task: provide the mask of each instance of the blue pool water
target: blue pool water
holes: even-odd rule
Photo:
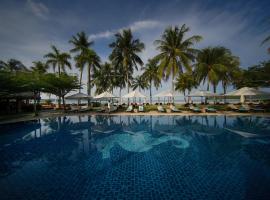
[[[68,116],[0,126],[0,199],[25,199],[30,200],[51,199],[176,199],[270,199],[270,118],[256,117],[194,116],[86,116]]]

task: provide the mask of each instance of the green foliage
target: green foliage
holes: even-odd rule
[[[143,90],[149,87],[149,83],[144,79],[143,75],[139,76],[138,76],[133,79],[132,84],[132,89],[135,90],[138,88],[140,92],[141,89],[143,89]]]
[[[113,49],[110,58],[115,69],[115,71],[121,71],[124,75],[125,73],[125,77],[124,79],[129,90],[129,87],[134,68],[137,70],[138,69],[138,65],[142,66],[143,65],[143,61],[141,59],[138,55],[144,48],[144,43],[140,42],[140,40],[138,39],[134,39],[132,33],[130,29],[126,29],[128,30],[123,30],[123,31],[116,34],[115,35],[115,41],[108,46]]]
[[[8,62],[0,61],[0,70],[3,70],[11,72],[26,71],[27,71],[27,68],[19,61],[15,59],[9,59],[11,60],[6,61]]]
[[[185,96],[186,89],[189,93],[195,86],[195,88],[199,85],[195,78],[194,74],[190,72],[186,72],[186,73],[179,74],[179,75],[176,80],[175,89],[176,90],[177,90],[184,93]]]
[[[70,70],[71,68],[71,63],[68,61],[72,58],[71,57],[68,53],[63,52],[62,54],[59,49],[58,49],[53,45],[50,47],[52,48],[52,52],[49,53],[44,56],[47,60],[46,64],[52,66],[54,71],[55,71],[56,66],[58,69],[58,75],[60,75],[62,70],[62,72],[65,72],[65,67],[67,66]]]
[[[93,81],[93,83],[96,87],[96,94],[99,94],[106,91],[112,91],[113,87],[114,87],[115,81],[114,71],[112,65],[109,63],[105,62],[105,64],[101,65],[97,68],[94,68]]]
[[[239,75],[237,79],[234,80],[234,83],[233,83],[236,88],[240,88],[245,86],[248,87],[269,87],[270,85],[270,79],[269,81],[270,73],[270,61],[266,61],[268,62],[262,62],[261,64],[250,67],[246,70],[242,70]]]
[[[232,79],[234,79],[236,75],[239,71],[239,58],[232,55],[231,51],[230,50],[225,48],[226,47],[221,47],[217,46],[219,47],[209,47],[202,49],[199,53],[197,59],[197,63],[193,66],[195,66],[195,70],[196,76],[199,82],[203,82],[204,84],[207,80],[207,90],[209,90],[209,84],[212,83],[214,92],[216,92],[216,88],[220,80],[223,84],[224,89],[225,88],[226,88],[228,84],[232,82]]]
[[[47,64],[40,61],[33,62],[34,65],[31,67],[31,70],[36,73],[42,74],[46,73],[49,67]]]
[[[159,61],[159,72],[160,76],[165,78],[166,81],[172,74],[172,80],[179,73],[183,73],[183,69],[184,67],[187,71],[191,71],[191,62],[195,60],[196,55],[198,52],[198,50],[193,48],[194,44],[202,40],[202,36],[196,35],[192,36],[184,40],[186,34],[191,30],[185,24],[180,27],[176,26],[174,27],[170,27],[166,29],[161,37],[161,40],[156,40],[154,43],[158,45],[157,48],[160,52],[155,58]]]

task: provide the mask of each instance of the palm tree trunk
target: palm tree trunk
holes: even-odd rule
[[[80,73],[80,82],[79,83],[80,87],[79,92],[81,92],[82,80],[82,76],[83,70],[81,68]]]
[[[226,105],[226,96],[225,95],[227,91],[226,90],[227,88],[226,83],[223,83],[223,87],[224,97],[224,102]]]
[[[88,68],[88,78],[87,89],[87,93],[90,97],[91,95],[91,66],[89,63]],[[90,106],[90,99],[88,99],[88,106]]]
[[[127,90],[129,94],[129,76],[127,71]],[[129,104],[129,97],[128,99],[128,106]]]
[[[58,65],[58,72],[59,78],[61,73],[61,68],[59,64]]]
[[[152,104],[152,81],[150,81],[150,104]]]
[[[63,95],[62,98],[62,99],[64,111],[64,113],[66,109],[65,104],[65,99]]]

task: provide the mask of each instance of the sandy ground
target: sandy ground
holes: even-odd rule
[[[183,111],[179,113],[162,113],[155,111],[152,111],[148,112],[132,113],[124,112],[120,112],[110,113],[109,115],[113,115],[134,116],[138,116],[143,115],[150,116],[148,115],[159,116],[169,115],[180,116],[190,116],[194,115],[199,116],[220,116],[224,115],[231,116],[255,116],[270,117],[270,113],[241,113],[229,111],[221,111],[214,113],[195,113],[188,111]],[[94,115],[107,115],[109,114],[107,113],[87,112],[78,113],[66,112],[68,113],[60,112],[49,112],[43,111],[45,112],[40,112],[38,116],[34,116],[33,114],[27,114],[15,116],[12,118],[6,118],[8,119],[3,118],[0,120],[0,124],[14,123],[17,122],[35,120],[45,118],[49,118],[63,116],[76,116],[81,115],[79,116]]]

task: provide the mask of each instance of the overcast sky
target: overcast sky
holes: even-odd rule
[[[198,34],[204,37],[203,41],[195,45],[199,48],[210,46],[222,45],[232,50],[233,54],[240,57],[241,63],[241,67],[245,68],[270,58],[267,54],[267,45],[263,46],[260,45],[261,41],[270,33],[270,0],[253,1],[243,0],[227,0],[166,0],[162,1],[152,0],[100,0],[96,1],[86,0],[77,1],[59,0],[16,0],[0,0],[0,59],[5,61],[10,58],[14,58],[22,61],[26,65],[31,67],[32,61],[43,60],[43,55],[50,51],[50,45],[54,44],[63,51],[68,51],[71,47],[68,42],[72,35],[84,30],[95,43],[93,47],[105,62],[111,50],[107,45],[113,41],[114,33],[124,28],[131,28],[135,36],[145,43],[146,47],[141,56],[145,62],[157,53],[153,44],[154,40],[159,39],[165,28],[171,25],[178,25],[187,24],[191,29],[190,34]],[[169,88],[170,82],[163,84],[162,90]],[[77,73],[76,68],[71,71]],[[205,89],[203,85],[200,89]]]

